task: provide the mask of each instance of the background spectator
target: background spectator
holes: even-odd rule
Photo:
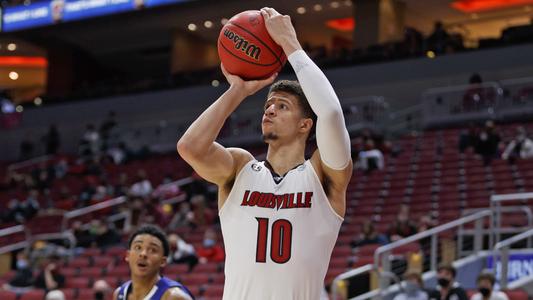
[[[428,49],[431,50],[437,54],[444,54],[450,39],[450,35],[446,31],[442,22],[437,20],[434,24],[434,28],[433,31],[427,39]]]
[[[186,263],[189,267],[188,271],[191,272],[198,263],[198,258],[195,252],[194,246],[186,242],[180,237],[176,234],[170,234],[168,237],[171,253],[173,253],[169,257],[170,262],[179,264],[182,263]]]
[[[64,300],[66,299],[64,293],[60,290],[52,290],[48,292],[45,297],[45,300]]]
[[[388,232],[389,241],[393,242],[398,240],[412,235],[417,233],[417,229],[415,224],[410,219],[409,207],[406,205],[401,205],[400,209],[395,221],[391,225]]]
[[[376,244],[383,245],[388,243],[387,237],[377,232],[374,225],[372,221],[368,220],[361,224],[362,231],[358,239],[352,241],[350,244],[352,248],[360,247],[369,244]]]
[[[43,289],[47,291],[63,288],[65,284],[65,276],[60,272],[61,258],[56,255],[52,255],[49,259],[44,265],[42,269],[36,277],[34,283],[34,287],[37,288]]]
[[[473,123],[469,123],[468,128],[468,129],[463,130],[460,132],[459,139],[459,149],[460,153],[463,153],[469,149],[475,149],[478,137],[478,131],[476,127]]]
[[[418,273],[412,272],[405,275],[405,281],[402,287],[404,292],[401,292],[394,297],[394,300],[428,300],[428,294],[423,289],[423,283],[421,275]]]
[[[356,167],[368,173],[372,172],[374,170],[382,170],[384,167],[384,159],[383,154],[380,150],[376,148],[373,140],[369,139],[366,143],[364,151],[359,152],[359,157],[357,162]]]
[[[57,154],[58,151],[60,146],[60,135],[58,130],[55,124],[51,124],[49,128],[47,133],[43,136],[43,140],[45,147],[45,153],[48,155],[53,155]]]
[[[437,276],[437,281],[438,283],[437,288],[429,292],[429,299],[440,300],[468,300],[467,295],[464,289],[460,285],[459,283],[455,281],[456,271],[452,265],[447,264],[439,266]]]
[[[13,278],[9,282],[9,287],[13,287],[17,288],[28,287],[32,286],[33,282],[33,276],[31,266],[27,254],[22,251],[16,254],[16,272]]]
[[[504,151],[502,155],[502,159],[506,160],[513,165],[517,159],[528,159],[533,157],[533,141],[527,137],[527,133],[525,129],[521,126],[517,128],[517,132],[516,136],[507,146]]]
[[[225,254],[222,246],[217,243],[217,234],[213,229],[209,228],[205,232],[202,246],[198,249],[197,253],[200,258],[200,263],[215,262],[224,262]]]
[[[485,127],[480,131],[476,145],[476,153],[482,157],[484,165],[487,166],[491,163],[493,158],[495,158],[498,152],[499,144],[501,139],[499,133],[495,130],[494,122],[489,120],[485,122]]]
[[[495,278],[493,274],[487,273],[483,273],[478,276],[477,281],[478,292],[472,295],[471,300],[509,300],[506,294],[500,291],[494,291]]]
[[[137,175],[137,179],[135,183],[131,186],[129,191],[130,195],[137,197],[146,197],[150,195],[152,193],[153,189],[152,185],[150,181],[147,177],[145,170],[142,169],[138,171]]]

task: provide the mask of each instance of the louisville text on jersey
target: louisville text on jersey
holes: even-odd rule
[[[313,192],[305,192],[289,193],[277,195],[272,193],[266,193],[255,191],[246,190],[244,194],[243,199],[241,206],[254,206],[266,208],[277,209],[306,208],[310,208],[312,204],[311,199],[312,201]]]

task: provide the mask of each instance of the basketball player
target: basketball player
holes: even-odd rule
[[[266,160],[259,162],[247,151],[237,148],[225,148],[215,141],[226,119],[246,97],[253,94],[274,81],[275,75],[265,80],[245,81],[221,68],[230,85],[229,89],[194,121],[177,144],[178,153],[204,178],[219,187],[218,206],[226,253],[224,300],[268,300],[315,300],[320,298],[330,258],[345,212],[345,194],[352,172],[349,137],[339,101],[329,81],[302,49],[296,35],[289,16],[282,15],[272,8],[263,8],[261,12],[270,35],[283,49],[296,73],[299,83],[294,81],[279,81],[271,86],[263,108],[262,131],[264,140],[268,145]],[[306,141],[315,124],[316,119],[316,136],[318,148],[308,161],[304,156]]]
[[[151,225],[144,225],[135,231],[129,239],[126,260],[129,264],[131,275],[131,280],[123,284],[113,293],[113,300],[190,300],[194,299],[191,293],[182,284],[160,276],[160,269],[166,265],[167,257],[169,254],[169,243],[164,233],[158,227]]]

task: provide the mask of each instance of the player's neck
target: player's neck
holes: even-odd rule
[[[282,175],[287,173],[288,171],[301,164],[305,161],[304,151],[305,149],[305,145],[297,144],[283,145],[269,144],[266,160],[269,162],[275,173]]]
[[[157,274],[153,277],[149,278],[132,276],[132,290],[131,294],[132,298],[129,299],[141,300],[145,298],[152,289],[155,284],[157,283],[160,278],[161,277]]]

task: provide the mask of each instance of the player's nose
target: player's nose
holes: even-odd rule
[[[275,104],[272,104],[266,108],[265,111],[265,115],[270,116],[274,115],[275,113]]]

